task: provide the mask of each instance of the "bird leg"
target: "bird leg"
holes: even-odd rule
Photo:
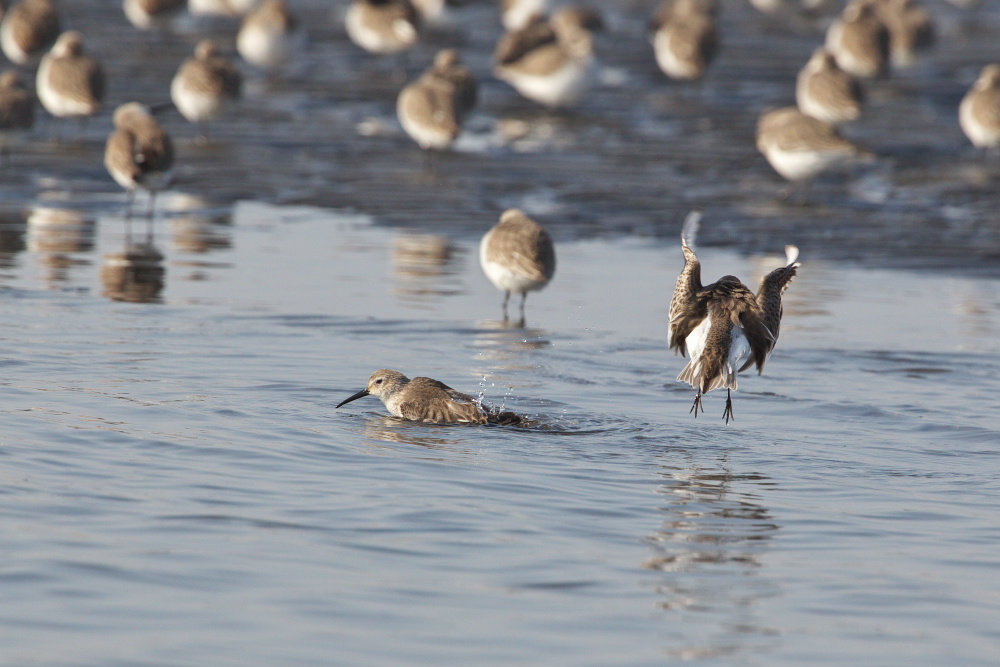
[[[731,395],[731,390],[727,389],[727,399],[725,408],[724,413],[724,418],[727,425],[731,419],[735,420],[732,406]]]
[[[135,196],[135,189],[130,187],[127,191],[127,199],[125,215],[126,220],[130,220],[132,216],[132,212]]]
[[[503,317],[503,321],[507,322],[509,318],[508,313],[508,306],[510,298],[510,291],[505,291],[504,295],[504,299],[502,303]]]
[[[522,297],[520,305],[520,317],[519,326],[524,328],[526,321],[525,312],[526,292],[522,292]]]
[[[699,389],[695,397],[691,410],[689,410],[689,414],[693,412],[697,419],[699,409],[704,413],[704,409],[702,401],[702,391]]]

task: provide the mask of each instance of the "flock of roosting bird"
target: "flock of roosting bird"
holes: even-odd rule
[[[758,120],[757,147],[780,176],[802,183],[829,169],[875,156],[838,135],[837,126],[860,118],[864,99],[858,81],[912,64],[918,52],[930,44],[934,35],[932,17],[916,0],[849,0],[841,15],[829,25],[825,41],[804,66],[796,81],[796,106],[769,111]],[[690,360],[678,378],[697,390],[691,410],[697,417],[705,392],[727,388],[726,423],[733,417],[731,391],[737,388],[737,374],[754,366],[760,373],[778,338],[782,314],[781,297],[799,267],[796,247],[788,246],[786,264],[765,276],[756,294],[733,275],[703,286],[693,245],[701,216],[694,212],[685,223],[681,241],[685,262],[670,305],[670,347]],[[548,0],[500,0],[499,14],[506,30],[494,52],[494,75],[534,102],[553,108],[574,104],[586,93],[595,71],[594,33],[604,27],[596,9],[567,4],[551,8]],[[25,68],[37,63],[36,98],[53,117],[84,119],[101,111],[105,85],[101,64],[85,52],[83,35],[75,31],[61,32],[56,0],[23,0],[7,9],[0,24],[0,46],[9,60]],[[161,28],[186,6],[192,14],[245,15],[235,43],[242,58],[255,67],[278,73],[301,47],[301,28],[283,0],[124,0],[124,12],[129,21],[141,29]],[[400,91],[396,110],[402,128],[424,150],[448,150],[477,102],[477,78],[452,48],[438,53],[430,69]],[[484,272],[502,293],[505,321],[511,294],[521,294],[519,325],[523,325],[526,293],[543,288],[555,274],[556,258],[550,234],[521,210],[510,209],[480,242],[480,261]],[[169,184],[175,156],[171,140],[154,116],[158,110],[131,101],[116,108],[104,156],[108,172],[128,193],[128,216],[137,189],[149,192],[149,217],[154,211],[156,194]],[[527,424],[519,415],[482,406],[481,401],[428,378],[408,378],[397,371],[381,370],[372,375],[366,388],[336,406],[374,394],[395,417],[440,423]],[[666,0],[650,20],[652,52],[659,67],[670,79],[693,80],[703,77],[717,51],[716,0]],[[423,27],[443,20],[451,0],[353,0],[343,17],[349,39],[371,54],[401,53],[418,43]],[[185,119],[202,127],[231,108],[241,97],[241,70],[206,39],[177,71],[170,85],[171,102]],[[1000,147],[1000,65],[990,64],[963,100],[958,114],[960,125],[975,146]],[[0,131],[6,135],[32,127],[36,100],[14,69],[0,74]],[[785,0],[751,0],[761,11],[775,11]],[[813,11],[823,0],[800,0],[806,11]]]

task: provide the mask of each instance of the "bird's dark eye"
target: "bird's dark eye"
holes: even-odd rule
[[[383,381],[384,380],[380,378],[375,381],[375,384],[381,384]]]

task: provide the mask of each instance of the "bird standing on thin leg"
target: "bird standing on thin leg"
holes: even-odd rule
[[[692,212],[685,222],[681,236],[686,265],[677,280],[670,308],[669,345],[678,353],[691,359],[676,380],[688,383],[697,390],[691,410],[697,418],[699,410],[704,412],[702,398],[704,394],[719,388],[727,388],[726,406],[723,416],[727,424],[734,418],[730,391],[738,389],[737,375],[754,364],[760,372],[777,341],[783,311],[780,297],[800,266],[796,261],[799,250],[793,246],[786,246],[787,265],[770,272],[762,281],[756,295],[735,276],[728,275],[707,286],[701,284],[701,266],[693,248],[701,217],[700,212]]]
[[[551,237],[545,229],[519,209],[509,209],[502,214],[499,223],[484,236],[480,245],[480,263],[485,274],[496,287],[504,292],[503,309],[504,322],[508,320],[508,304],[512,292],[521,293],[520,326],[525,324],[525,304],[527,292],[539,290],[546,286],[554,274],[556,266],[556,257]]]
[[[128,191],[127,218],[131,216],[136,188],[146,189],[150,195],[147,217],[152,220],[156,194],[168,184],[171,177],[174,156],[171,139],[154,118],[148,108],[136,102],[120,105],[116,110],[113,119],[115,130],[108,138],[105,153],[105,165],[112,177]]]

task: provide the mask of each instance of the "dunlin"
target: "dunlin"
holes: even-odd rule
[[[961,102],[959,110],[959,119],[961,127],[971,142],[978,148],[1000,148],[1000,64],[990,64],[985,67],[976,81]]]
[[[36,62],[50,47],[58,37],[61,29],[58,14],[53,0],[25,0],[12,6],[4,16],[0,28],[0,47],[9,60],[20,65]]]
[[[242,58],[251,64],[263,69],[273,71],[280,69],[288,62],[294,51],[298,24],[295,17],[291,15],[284,0],[269,0],[245,17],[237,37],[237,49]]]
[[[504,292],[503,309],[504,320],[508,320],[508,306],[511,293],[521,293],[520,320],[523,326],[526,296],[528,292],[540,290],[548,284],[555,272],[556,266],[555,250],[550,236],[544,228],[519,209],[509,209],[502,214],[499,222],[483,238],[480,245],[480,264],[487,277],[500,290]]]
[[[152,218],[157,192],[166,187],[172,174],[173,158],[173,147],[169,136],[152,116],[148,108],[136,102],[132,102],[120,106],[116,109],[113,119],[115,130],[108,139],[105,152],[105,166],[116,182],[128,191],[127,211],[130,216],[136,188],[142,188],[150,193],[148,213]]]
[[[764,113],[758,122],[757,133],[757,148],[780,175],[791,181],[800,181],[810,179],[829,169],[856,161],[873,159],[873,155],[839,136],[833,126],[803,113],[793,106]]]
[[[496,76],[512,85],[523,96],[550,107],[564,106],[578,101],[589,86],[593,64],[593,31],[597,24],[593,15],[568,7],[557,12],[549,22],[542,15],[535,15],[525,27],[505,34],[498,43],[494,55]]]
[[[678,278],[670,306],[669,343],[676,353],[689,357],[690,361],[678,377],[677,381],[689,383],[697,392],[691,410],[697,418],[698,410],[704,411],[702,396],[715,389],[727,388],[727,397],[724,415],[727,424],[733,416],[731,391],[738,389],[737,374],[755,365],[760,374],[777,341],[783,312],[781,297],[800,265],[796,262],[798,251],[794,246],[786,247],[787,265],[768,273],[762,280],[756,295],[735,276],[728,275],[707,286],[701,284],[701,267],[693,247],[701,216],[693,212],[685,222],[682,234],[682,247],[685,257],[685,266]]]
[[[171,99],[181,114],[189,121],[200,125],[218,117],[238,101],[241,94],[242,80],[239,72],[231,61],[218,54],[215,44],[209,40],[204,40],[196,46],[194,56],[183,63],[171,83]]]
[[[167,25],[171,19],[182,11],[186,5],[186,0],[123,0],[123,10],[126,17],[132,25],[141,30],[161,29]]]
[[[449,48],[437,54],[433,66],[416,81],[403,89],[397,100],[397,114],[403,128],[423,149],[446,150],[459,135],[463,121],[475,105],[477,96],[477,82],[471,71],[462,64],[457,51]]]
[[[105,89],[105,81],[102,67],[96,60],[84,53],[83,36],[78,31],[69,31],[60,35],[50,52],[41,60],[37,76],[36,88],[39,99],[45,109],[56,118],[86,118],[96,114],[101,110]]]
[[[20,134],[24,133],[33,126],[35,104],[34,97],[26,88],[17,72],[13,70],[8,70],[0,74],[0,156],[6,149],[8,144]]]
[[[526,27],[533,19],[534,15],[544,15],[548,12],[550,0],[501,0],[501,18],[503,26],[507,31],[514,31]]]
[[[800,72],[797,79],[796,94],[797,103],[800,111],[821,121],[835,125],[856,120],[861,114],[863,97],[861,88],[854,77],[839,68],[834,57],[823,48],[815,51],[806,65]]]
[[[889,40],[887,29],[878,17],[870,0],[851,0],[838,19],[831,24],[826,34],[826,47],[835,57],[840,68],[856,77],[869,78],[883,74],[888,56]]]
[[[717,49],[717,37],[715,27],[713,0],[668,0],[662,7],[653,21],[653,43],[656,60],[661,70],[670,78],[682,80],[696,80],[703,76]]]
[[[381,399],[388,411],[394,416],[409,420],[441,424],[488,424],[519,425],[524,420],[513,412],[485,408],[480,401],[469,395],[457,391],[439,381],[425,377],[409,378],[395,370],[381,369],[372,374],[366,388],[354,394],[338,404],[337,408],[357,399],[371,395]]]
[[[376,54],[395,54],[410,48],[415,45],[419,37],[419,15],[410,0],[354,0],[345,14],[345,28],[351,40],[363,49]]]
[[[915,0],[873,0],[876,15],[888,31],[890,58],[893,66],[899,68],[913,66],[918,52],[931,46],[934,41],[934,24],[928,11]]]

